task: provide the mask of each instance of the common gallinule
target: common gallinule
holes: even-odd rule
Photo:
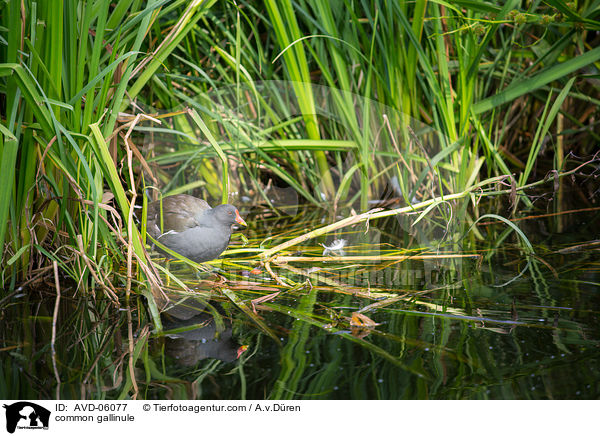
[[[233,224],[237,223],[246,226],[237,209],[233,205],[224,204],[211,208],[206,201],[186,194],[177,194],[151,203],[148,208],[147,230],[149,235],[168,248],[195,262],[203,262],[217,258],[227,247],[229,243]],[[162,228],[161,225],[161,202],[162,204]]]

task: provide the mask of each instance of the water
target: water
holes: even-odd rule
[[[442,217],[431,217],[411,227],[414,217],[384,221],[343,229],[296,246],[284,254],[301,258],[322,256],[335,239],[347,242],[330,256],[371,256],[352,261],[270,263],[274,277],[264,268],[247,262],[223,263],[218,271],[196,273],[176,263],[170,267],[195,291],[171,296],[180,304],[162,315],[166,335],[155,335],[143,299],[132,299],[130,308],[122,301],[119,310],[96,290],[96,298],[74,294],[75,288],[64,284],[57,323],[54,359],[50,347],[55,294],[49,282],[5,297],[0,304],[0,330],[2,337],[0,392],[1,398],[128,398],[135,389],[128,368],[128,310],[137,353],[135,376],[138,398],[165,399],[600,399],[600,357],[598,244],[572,250],[573,245],[594,239],[599,213],[592,212],[568,215],[560,233],[552,233],[557,217],[547,217],[519,222],[533,244],[536,256],[527,256],[523,241],[513,235],[504,235],[505,226],[494,224],[478,226],[484,240],[476,239],[466,226],[449,227]],[[323,211],[303,210],[293,216],[260,215],[260,209],[246,220],[252,225],[246,232],[252,248],[269,236],[268,247],[334,220]],[[410,254],[409,260],[383,258]],[[459,254],[472,257],[448,257]]]

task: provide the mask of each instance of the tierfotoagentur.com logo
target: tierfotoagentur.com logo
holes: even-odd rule
[[[10,434],[14,433],[16,429],[25,429],[29,430],[42,429],[48,429],[50,416],[51,412],[43,407],[31,402],[22,401],[8,405],[4,404],[6,419],[6,429]]]

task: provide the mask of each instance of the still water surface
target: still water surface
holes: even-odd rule
[[[466,225],[456,230],[433,220],[420,223],[420,230],[396,218],[346,229],[305,242],[284,254],[297,258],[335,256],[345,259],[322,262],[295,260],[270,264],[273,274],[248,262],[224,263],[209,272],[194,273],[184,265],[171,264],[171,268],[195,293],[171,295],[178,304],[163,314],[164,335],[155,335],[142,299],[131,301],[132,328],[136,341],[135,383],[138,398],[161,399],[600,399],[600,277],[598,245],[572,246],[595,240],[599,219],[598,211],[570,215],[561,225],[561,234],[555,233],[556,217],[525,220],[519,224],[532,243],[536,254],[528,257],[522,241],[495,222],[477,226],[482,239],[475,238]],[[58,317],[55,361],[60,382],[57,386],[50,344],[55,297],[50,283],[13,293],[0,301],[0,330],[1,334],[0,397],[7,399],[128,398],[134,390],[129,371],[127,305],[118,310],[97,292],[96,298],[75,294],[76,287],[65,284]],[[323,212],[303,212],[279,217],[250,210],[248,235],[252,247],[263,241],[266,248],[321,225]],[[409,260],[383,257],[409,255]],[[241,248],[241,241],[234,238],[233,248]],[[351,256],[368,256],[352,262]],[[231,256],[244,259],[244,253]]]

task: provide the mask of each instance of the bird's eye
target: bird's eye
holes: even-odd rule
[[[227,213],[230,215],[232,215],[232,212],[230,211]]]

